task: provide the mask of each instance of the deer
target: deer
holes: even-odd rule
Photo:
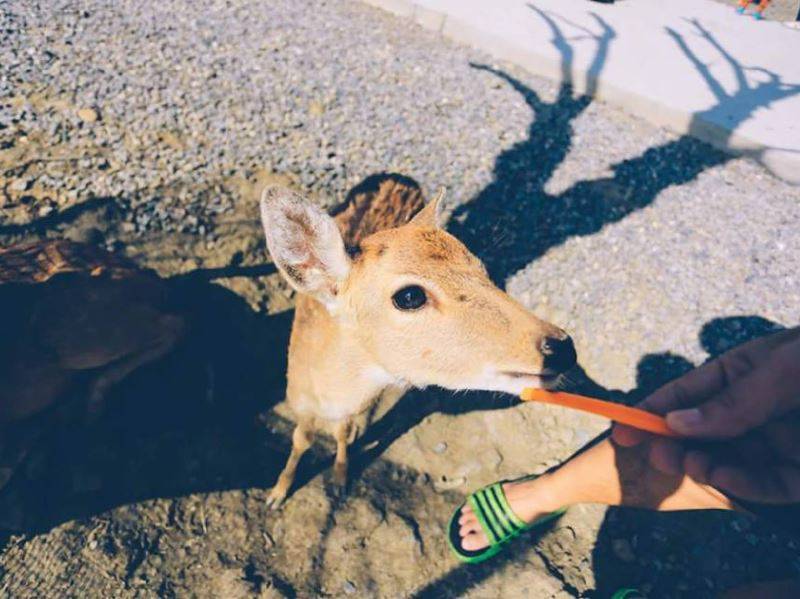
[[[427,205],[419,189],[389,176],[372,192],[357,194],[334,219],[308,197],[284,187],[268,186],[261,193],[260,210],[268,250],[282,277],[298,292],[288,352],[286,401],[296,420],[289,458],[267,498],[268,508],[277,509],[284,501],[294,479],[298,463],[318,432],[333,435],[336,445],[332,479],[338,490],[347,484],[348,447],[369,424],[368,417],[376,402],[399,397],[409,389],[436,386],[455,391],[474,390],[520,394],[525,387],[553,388],[577,360],[573,341],[564,330],[540,319],[491,281],[481,261],[441,226],[443,190]]]

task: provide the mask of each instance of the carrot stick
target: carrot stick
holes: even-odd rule
[[[541,389],[525,388],[520,396],[523,401],[537,401],[589,412],[632,427],[659,435],[673,437],[679,436],[668,427],[664,418],[660,416],[644,410],[611,402],[563,392],[553,392]]]

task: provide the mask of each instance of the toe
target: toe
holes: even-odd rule
[[[461,526],[459,530],[459,536],[463,538],[467,536],[472,533],[481,531],[481,529],[477,522],[471,522]]]
[[[489,545],[485,536],[482,532],[473,532],[462,539],[462,546],[465,550],[472,551],[481,550]]]
[[[465,514],[463,512],[459,519],[459,524],[462,525],[475,522],[477,521],[477,519],[473,513]]]

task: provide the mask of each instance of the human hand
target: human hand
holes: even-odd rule
[[[642,402],[639,407],[665,415],[668,425],[683,438],[673,439],[658,437],[621,425],[614,426],[613,438],[621,446],[633,446],[649,441],[649,461],[655,468],[670,474],[685,474],[702,484],[708,484],[742,499],[766,503],[786,503],[800,501],[800,327],[746,343],[711,361],[661,388]]]

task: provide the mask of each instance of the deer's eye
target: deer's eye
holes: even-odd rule
[[[423,288],[417,285],[410,285],[399,290],[392,296],[393,304],[397,309],[407,311],[420,309],[426,303],[427,297]]]

